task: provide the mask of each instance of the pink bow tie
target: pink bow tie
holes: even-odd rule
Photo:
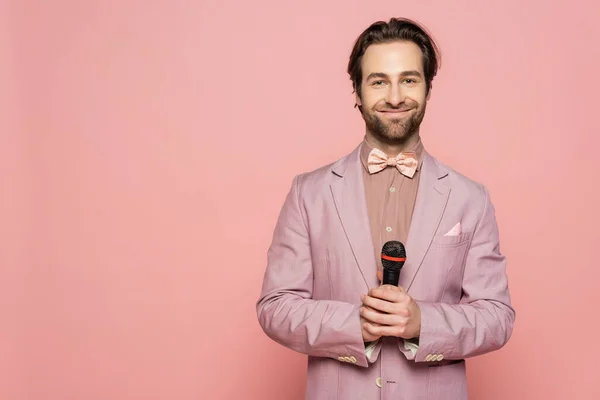
[[[376,173],[384,169],[388,166],[395,166],[400,173],[411,178],[414,176],[418,164],[416,154],[412,152],[404,152],[399,154],[395,157],[389,157],[381,150],[375,148],[369,153],[368,160],[368,169],[371,174]]]

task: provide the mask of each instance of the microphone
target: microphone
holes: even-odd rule
[[[383,245],[381,257],[383,268],[383,285],[388,284],[398,286],[400,271],[406,260],[406,253],[404,245],[398,241],[388,241]]]

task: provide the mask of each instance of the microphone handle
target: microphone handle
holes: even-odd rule
[[[383,268],[383,279],[382,284],[387,284],[391,285],[398,286],[400,271],[400,269],[397,269]]]

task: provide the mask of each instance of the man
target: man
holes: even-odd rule
[[[498,231],[492,204],[486,188],[443,165],[424,150],[419,131],[438,66],[438,48],[423,28],[406,18],[374,23],[357,39],[349,61],[348,72],[353,83],[357,103],[366,125],[365,139],[353,152],[332,164],[296,177],[281,211],[270,248],[261,296],[257,304],[258,320],[267,335],[284,346],[308,355],[306,399],[368,400],[373,399],[467,399],[465,359],[502,348],[511,336],[515,314],[511,305],[505,268],[506,258],[500,253]],[[390,239],[405,243],[407,260],[401,271],[399,286],[381,285],[381,248]]]

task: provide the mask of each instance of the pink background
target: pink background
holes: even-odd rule
[[[442,69],[435,80],[422,135],[426,148],[442,161],[488,186],[495,202],[517,319],[513,337],[503,350],[468,361],[469,390],[473,399],[598,399],[598,306],[599,178],[600,125],[598,121],[600,8],[596,0],[560,2],[538,1],[263,1],[203,0],[199,1],[11,0],[0,14],[0,311],[0,396],[3,400],[138,399],[303,399],[305,358],[270,341],[259,328],[254,311],[274,223],[293,176],[333,161],[353,149],[363,137],[364,126],[354,104],[345,68],[354,38],[373,21],[403,15],[423,22],[435,35],[443,51]]]

